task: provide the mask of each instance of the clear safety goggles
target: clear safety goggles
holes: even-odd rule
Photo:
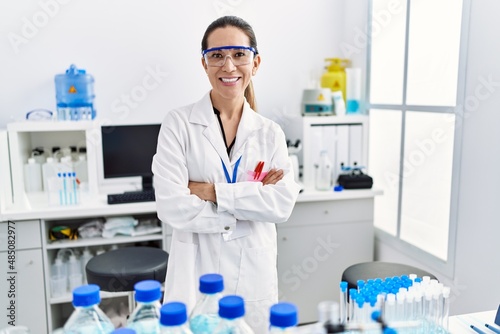
[[[201,51],[207,65],[215,67],[220,67],[224,66],[227,58],[231,58],[232,63],[236,66],[246,65],[252,62],[257,52],[254,47],[242,46],[222,46],[208,49]]]

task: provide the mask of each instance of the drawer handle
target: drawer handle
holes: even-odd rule
[[[324,212],[325,215],[328,215],[329,213],[328,209],[327,211],[326,209]]]

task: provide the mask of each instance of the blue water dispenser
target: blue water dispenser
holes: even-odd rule
[[[96,114],[93,104],[95,96],[94,91],[94,78],[83,69],[78,69],[73,63],[66,71],[64,74],[59,74],[55,76],[56,95],[57,107],[57,120],[71,120],[75,121],[80,120],[91,120],[95,118]]]

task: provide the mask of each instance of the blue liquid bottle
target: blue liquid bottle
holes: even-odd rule
[[[280,333],[285,334],[297,333],[296,328],[298,321],[298,314],[297,307],[291,303],[282,302],[276,304],[271,307],[270,312],[270,333]]]
[[[81,286],[73,290],[73,303],[75,310],[67,321],[64,326],[64,334],[106,334],[110,333],[114,330],[114,326],[111,321],[98,306],[101,300],[100,297],[100,289],[98,285],[92,284]]]
[[[170,302],[163,305],[160,310],[160,334],[193,334],[189,328],[187,321],[187,312],[185,304],[181,302]]]
[[[244,318],[245,313],[244,300],[240,296],[232,295],[227,296],[223,297],[219,300],[219,315],[221,319],[217,327],[213,333],[218,334],[231,334],[235,333],[242,334],[254,334],[253,330],[250,327],[245,321]]]
[[[195,334],[212,334],[220,320],[218,313],[219,304],[218,303],[222,296],[222,292],[224,288],[223,283],[223,277],[218,274],[207,274],[201,276],[199,282],[200,283],[199,290],[202,294],[201,298],[195,306],[190,316],[190,320],[189,321],[191,330]]]
[[[90,120],[94,119],[96,115],[93,103],[95,97],[93,88],[94,78],[83,69],[79,69],[73,64],[66,70],[65,74],[59,74],[55,76],[56,95],[57,107],[57,120],[71,120],[75,121],[80,120]]]
[[[152,280],[146,280],[135,284],[134,287],[137,306],[127,321],[127,327],[135,330],[137,334],[155,334],[159,333],[160,325],[159,325],[161,302],[160,304],[161,294],[161,285],[159,282]]]

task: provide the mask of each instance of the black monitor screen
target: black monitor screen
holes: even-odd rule
[[[152,158],[156,152],[158,135],[160,128],[160,124],[149,124],[145,125],[119,125],[101,126],[102,141],[103,167],[104,178],[115,178],[141,176],[143,179],[143,186],[146,179],[152,179],[152,170],[151,172]]]

